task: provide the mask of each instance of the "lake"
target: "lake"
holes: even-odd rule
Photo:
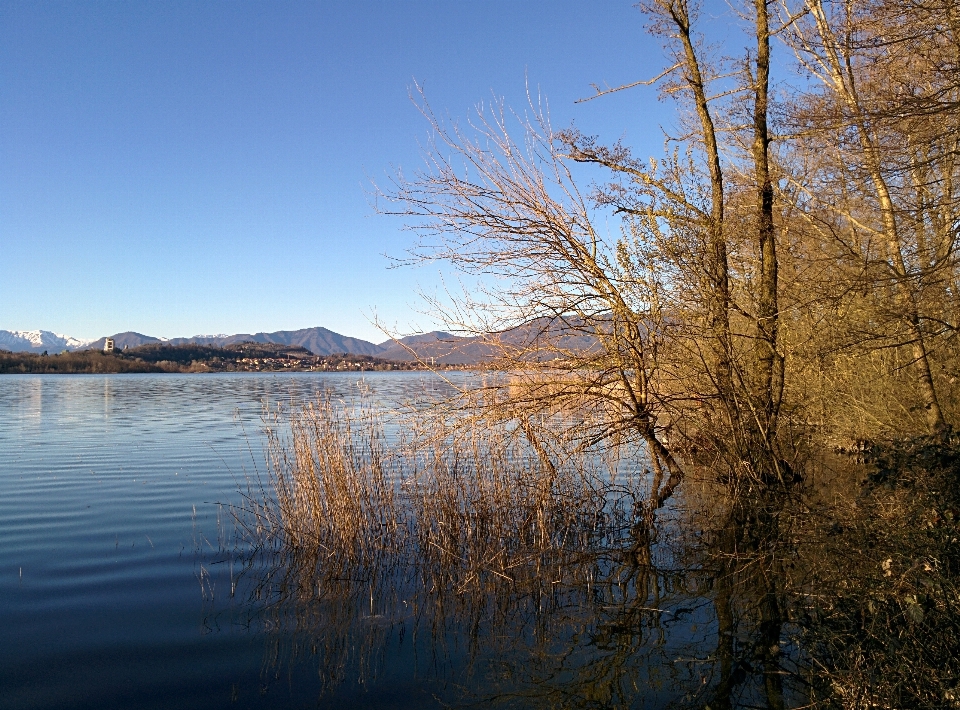
[[[656,569],[624,560],[636,550],[589,562],[588,584],[573,588],[554,583],[548,570],[536,592],[507,588],[477,597],[455,591],[426,605],[403,591],[390,596],[368,579],[335,580],[343,590],[283,591],[298,586],[276,570],[252,565],[234,536],[231,506],[243,504],[242,491],[264,473],[263,407],[308,401],[324,390],[343,400],[369,397],[387,407],[450,387],[435,375],[411,373],[381,373],[59,376],[5,376],[0,379],[0,676],[1,708],[73,708],[444,707],[461,704],[515,707],[662,707],[679,703],[714,683],[718,634],[709,585],[700,568],[663,549],[656,552]],[[453,372],[449,376],[469,387],[473,374]]]
[[[237,504],[246,477],[263,469],[261,414],[263,404],[306,400],[325,389],[345,398],[360,396],[357,373],[319,375],[7,376],[0,378],[0,547],[0,707],[8,708],[261,707],[317,698],[316,672],[304,672],[303,685],[268,683],[263,676],[265,645],[261,632],[223,622],[212,612],[200,582],[210,583],[202,553],[214,553],[222,526],[232,522],[223,505]],[[385,400],[408,398],[427,387],[437,387],[420,373],[367,374],[366,385]]]

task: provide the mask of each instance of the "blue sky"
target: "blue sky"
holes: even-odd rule
[[[0,329],[44,329],[90,338],[127,330],[165,336],[265,331],[321,325],[341,333],[379,341],[385,339],[367,320],[373,312],[405,332],[430,323],[418,314],[417,287],[436,288],[437,268],[389,269],[383,254],[401,255],[413,238],[398,219],[373,214],[368,193],[370,178],[381,179],[394,167],[416,168],[427,128],[407,96],[414,79],[422,83],[435,111],[465,119],[473,106],[495,94],[523,109],[526,80],[548,99],[554,126],[571,123],[610,142],[621,137],[647,155],[662,152],[661,124],[670,124],[673,107],[658,102],[655,89],[634,90],[584,104],[573,104],[594,82],[614,84],[651,77],[664,66],[658,42],[643,33],[641,16],[628,0],[429,2],[191,2],[0,2]]]

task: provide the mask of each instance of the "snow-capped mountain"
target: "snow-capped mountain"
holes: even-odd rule
[[[17,331],[0,330],[0,348],[15,352],[40,352],[47,351],[52,353],[67,350],[74,350],[85,347],[94,341],[87,339],[81,339],[70,336],[43,330]]]

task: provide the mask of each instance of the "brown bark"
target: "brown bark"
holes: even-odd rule
[[[691,24],[688,5],[684,0],[675,0],[659,4],[674,24],[681,42],[686,84],[691,92],[699,121],[711,186],[711,202],[708,229],[707,252],[705,262],[708,281],[707,306],[707,326],[713,337],[714,374],[721,399],[732,423],[739,422],[740,416],[738,402],[734,392],[731,337],[729,317],[730,301],[728,256],[724,229],[725,207],[724,181],[716,129],[710,107],[700,61],[691,34]]]
[[[767,0],[754,0],[757,48],[754,82],[753,156],[757,195],[757,224],[760,260],[760,274],[756,325],[757,329],[756,350],[758,384],[756,398],[764,434],[770,441],[776,433],[776,422],[779,406],[779,391],[783,376],[783,361],[778,352],[778,269],[775,227],[773,218],[774,194],[770,171],[769,147],[771,142],[768,122],[769,102],[770,50],[769,15]]]

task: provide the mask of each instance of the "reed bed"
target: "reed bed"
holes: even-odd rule
[[[662,566],[651,558],[651,536],[637,532],[648,520],[642,488],[650,476],[617,474],[618,461],[553,434],[549,422],[486,424],[433,411],[412,419],[397,419],[369,404],[348,405],[324,397],[311,405],[274,416],[268,429],[269,478],[249,503],[244,527],[264,553],[250,564],[250,596],[265,627],[290,631],[289,648],[277,646],[275,656],[315,656],[326,693],[352,678],[373,679],[384,669],[390,640],[408,636],[430,662],[446,669],[460,668],[447,691],[452,697],[512,694],[517,687],[541,685],[523,706],[563,707],[560,695],[574,697],[567,685],[595,684],[603,697],[627,697],[648,665],[639,659],[658,652],[663,605],[682,605],[663,591],[668,587],[686,588],[682,582],[665,583]],[[568,649],[596,671],[596,678],[553,678],[545,665],[560,649]],[[593,647],[583,630],[630,629],[628,646]]]
[[[370,407],[350,411],[327,397],[289,414],[289,436],[281,435],[282,415],[279,411],[273,418],[274,426],[267,428],[270,483],[274,497],[258,501],[257,508],[264,532],[276,542],[295,550],[313,550],[326,556],[334,555],[348,559],[362,559],[374,549],[382,550],[395,548],[401,540],[401,528],[397,505],[395,458],[388,454],[382,423]]]
[[[318,401],[288,413],[276,413],[267,429],[269,482],[250,498],[244,528],[254,536],[258,545],[300,558],[308,567],[334,567],[355,575],[357,569],[411,567],[460,585],[489,576],[515,581],[525,568],[603,547],[629,537],[643,514],[642,476],[618,476],[615,464],[551,433],[548,426],[524,423],[483,424],[420,415],[416,420],[394,421],[372,404],[350,406],[322,396]]]

